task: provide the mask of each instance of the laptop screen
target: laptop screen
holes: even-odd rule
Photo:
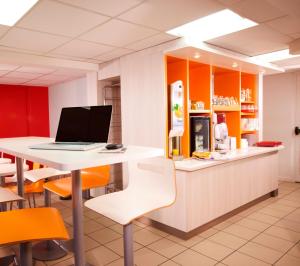
[[[58,142],[88,142],[95,143],[102,142],[106,143],[108,139],[109,130],[111,118],[112,108],[111,104],[106,106],[100,106],[78,107],[74,107],[62,108],[60,119],[55,141]]]

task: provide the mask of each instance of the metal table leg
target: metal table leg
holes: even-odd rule
[[[20,244],[20,261],[22,266],[31,266],[33,265],[32,256],[32,250],[31,243],[22,243],[24,244]],[[23,159],[18,157],[16,157],[16,163],[17,177],[18,195],[22,197],[24,197],[24,185],[23,166]],[[24,208],[24,202],[22,201],[18,201],[18,205],[20,209]]]
[[[80,170],[76,170],[72,171],[72,195],[73,217],[73,223],[74,245],[74,250],[75,266],[81,266],[85,265],[85,256],[84,241],[83,218],[83,208],[82,196],[81,179],[81,175]]]
[[[34,245],[32,249],[33,258],[37,260],[44,261],[49,261],[56,260],[63,257],[67,255],[67,252],[65,248],[59,242],[51,240],[46,240],[48,241],[42,241]],[[45,195],[44,199],[46,207],[50,207],[51,203],[51,197],[50,193],[46,188],[44,192]]]

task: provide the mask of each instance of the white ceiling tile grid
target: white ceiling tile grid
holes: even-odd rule
[[[17,26],[24,28],[55,34],[60,35],[71,37],[75,37],[92,28],[108,20],[109,17],[100,15],[95,13],[86,11],[81,9],[70,6],[53,1],[47,0],[43,0],[38,3],[33,9],[33,10],[17,23]]]
[[[272,28],[284,34],[290,35],[294,34],[299,33],[300,29],[300,17],[298,18],[291,15],[289,15],[267,22],[266,24]],[[300,7],[300,0],[299,2],[299,9]]]
[[[107,61],[111,60],[115,58],[123,56],[131,53],[135,51],[132,50],[123,48],[118,48],[106,54],[101,55],[96,58],[97,59],[98,59],[104,62]]]
[[[85,40],[102,43],[103,44],[110,45],[118,47],[122,47],[128,44],[151,36],[160,32],[158,31],[137,25],[115,19],[110,20],[110,21],[99,26],[87,33],[80,36],[80,39]]]

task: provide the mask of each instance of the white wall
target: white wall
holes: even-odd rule
[[[299,117],[297,117],[297,112],[299,113],[300,106],[296,104],[299,103],[299,97],[298,93],[300,90],[299,83],[297,86],[297,76],[300,77],[300,73],[292,72],[294,73],[286,73],[267,76],[264,77],[264,96],[263,100],[264,112],[263,140],[278,140],[283,141],[285,148],[284,150],[280,152],[280,161],[279,159],[280,175],[281,179],[289,179],[294,180],[299,175],[299,161],[298,157],[299,149],[299,140],[300,136],[295,136],[294,132],[294,128],[297,124],[297,119],[299,122]]]
[[[80,106],[95,105],[97,104],[97,76],[96,72],[92,73],[87,73],[86,77],[67,82],[62,83],[55,85],[49,87],[49,105],[50,127],[50,136],[55,138],[58,125],[60,114],[62,107]]]

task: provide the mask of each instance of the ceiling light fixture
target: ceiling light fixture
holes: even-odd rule
[[[251,59],[267,62],[271,62],[283,60],[296,57],[300,55],[293,55],[289,54],[289,49],[283,49],[285,50],[281,50],[274,52],[268,53],[256,56],[252,56]]]
[[[1,0],[0,3],[0,23],[1,25],[12,26],[16,24],[34,5],[39,1],[37,0]]]
[[[233,62],[232,66],[233,68],[237,68],[238,67],[238,63],[234,62]]]
[[[181,37],[187,37],[188,39],[192,39],[192,41],[204,41],[208,40],[235,32],[248,28],[252,27],[258,24],[248,19],[244,18],[240,16],[234,12],[228,9],[223,10],[209,15],[170,30],[166,33],[173,35]]]

